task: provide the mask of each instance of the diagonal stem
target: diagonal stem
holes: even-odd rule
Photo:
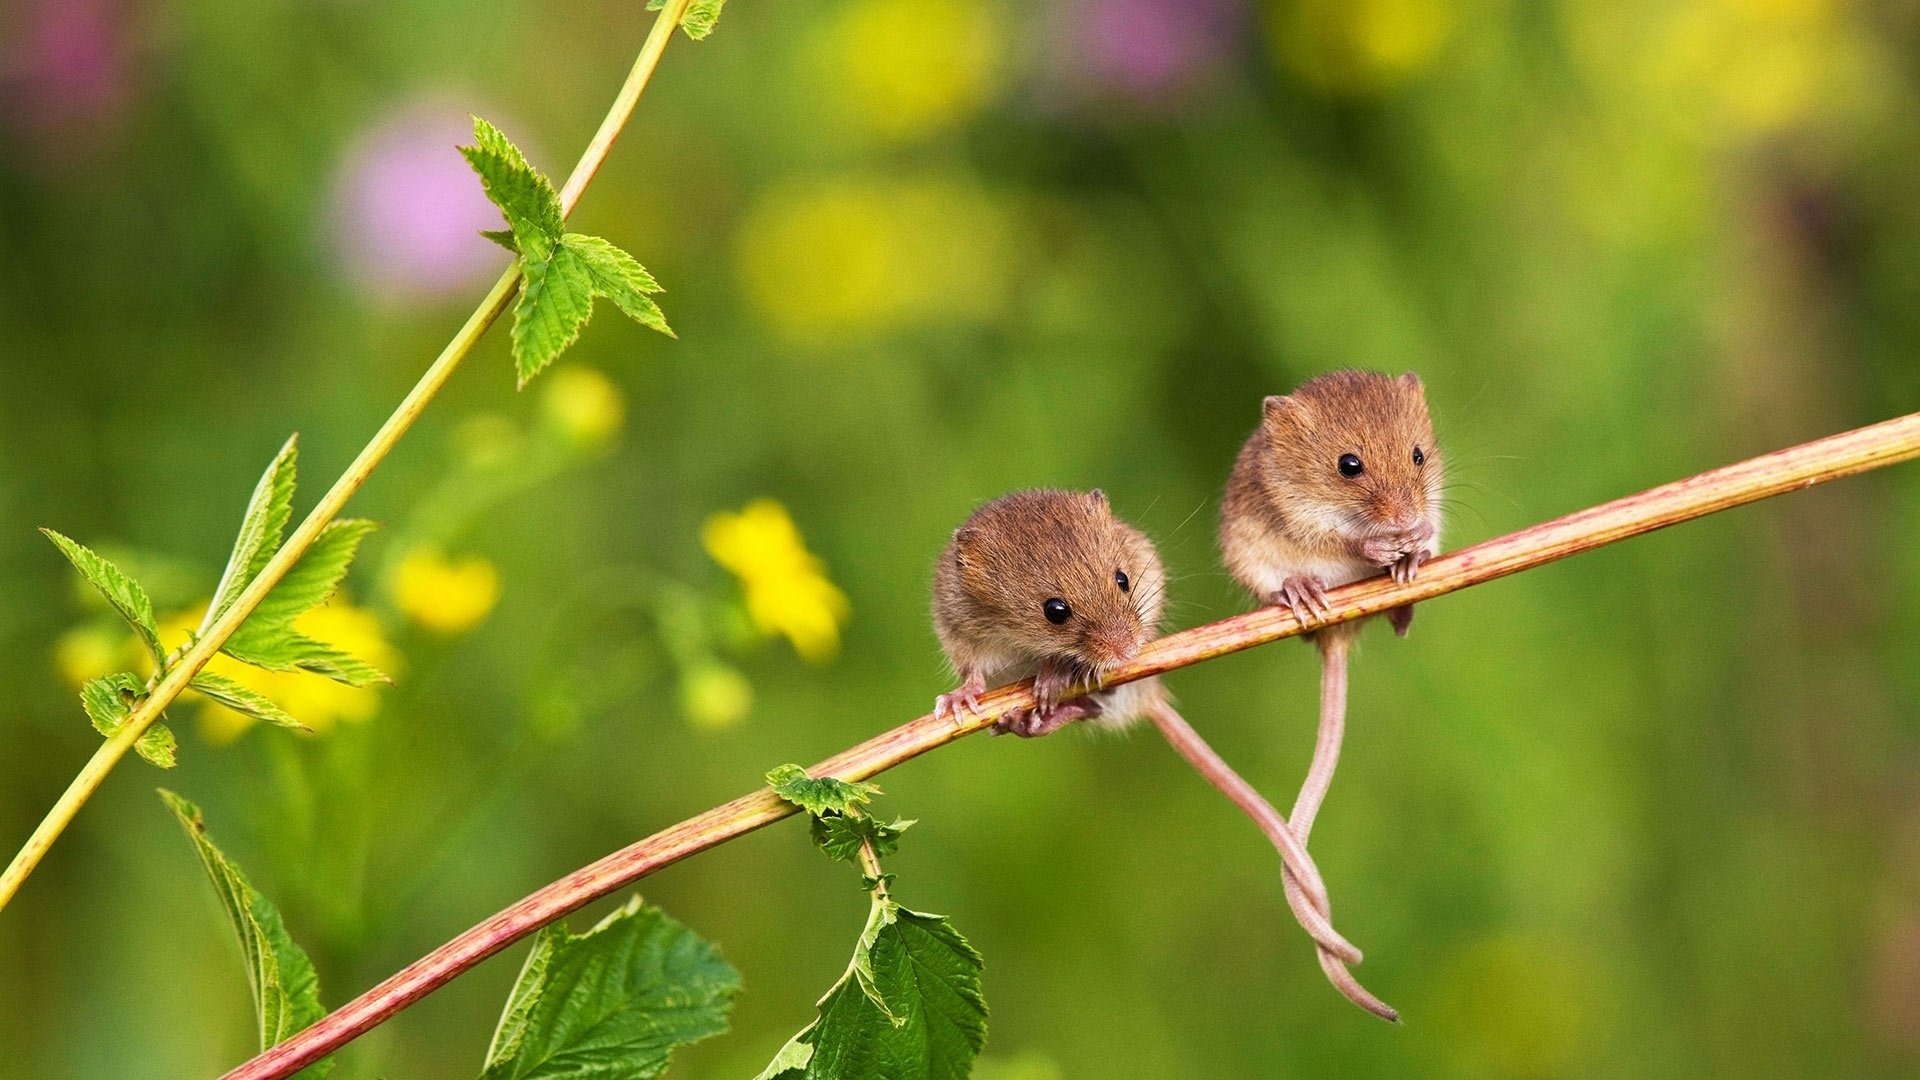
[[[1412,583],[1398,584],[1381,575],[1329,591],[1330,622],[1343,622],[1421,601],[1702,516],[1829,481],[1920,457],[1920,412],[1740,462],[1575,513],[1433,559]],[[289,1075],[369,1031],[481,961],[552,921],[660,869],[794,814],[797,809],[763,788],[656,833],[546,886],[468,930],[306,1029],[227,1074],[226,1080],[266,1080]],[[1033,706],[1030,681],[997,688],[982,696],[979,710],[948,720],[924,715],[811,767],[809,775],[862,781],[922,754],[992,726],[1001,714]],[[1099,689],[1160,674],[1301,633],[1303,628],[1288,609],[1272,606],[1171,635],[1149,644],[1138,658],[1114,670]]]
[[[113,735],[99,747],[0,876],[0,910],[4,907],[108,774],[300,558],[399,441],[492,324],[506,310],[521,277],[517,260],[495,283],[489,293],[365,447],[229,609],[204,630]],[[561,190],[563,213],[569,215],[605,159],[653,73],[690,0],[667,0],[610,110]]]

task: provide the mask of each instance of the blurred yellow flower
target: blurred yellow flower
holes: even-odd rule
[[[964,122],[993,101],[1007,42],[998,5],[974,0],[854,0],[823,24],[814,50],[820,91],[856,128],[890,140],[921,137]]]
[[[570,365],[551,373],[544,379],[540,407],[543,418],[575,447],[592,450],[606,447],[624,424],[625,398],[618,387],[602,373],[589,367]]]
[[[1001,202],[971,183],[948,179],[888,180],[850,178],[779,185],[763,193],[748,213],[737,238],[736,266],[746,298],[787,338],[803,342],[830,342],[908,326],[948,322],[988,322],[1005,310],[1020,259],[1015,226]]]
[[[70,629],[55,642],[54,661],[62,677],[76,688],[97,677],[136,666],[139,657],[146,655],[122,627],[93,622]]]
[[[437,548],[420,545],[401,558],[394,580],[393,593],[396,607],[409,618],[432,632],[449,635],[466,632],[479,624],[495,606],[500,590],[499,574],[491,562],[479,556],[451,558]]]
[[[1631,123],[1710,148],[1727,139],[1766,135],[1815,118],[1842,116],[1875,98],[1877,71],[1872,45],[1841,14],[1833,0],[1700,0],[1622,5],[1589,1],[1564,7],[1570,51],[1588,70],[1594,89],[1630,111]]]
[[[718,513],[710,517],[703,528],[703,545],[716,562],[734,573],[742,583],[749,617],[762,634],[785,636],[800,655],[812,663],[826,662],[838,652],[839,630],[849,616],[848,598],[826,577],[823,563],[807,549],[786,508],[771,499],[752,501],[740,513]]]
[[[750,711],[754,697],[751,683],[737,670],[715,661],[697,665],[683,673],[680,684],[680,703],[682,711],[695,728],[705,730],[722,730],[737,725]]]
[[[1387,90],[1429,66],[1452,34],[1458,19],[1458,0],[1280,0],[1270,20],[1272,46],[1282,61],[1308,82],[1330,92],[1360,95]]]
[[[379,709],[380,693],[378,686],[355,688],[306,672],[268,672],[218,653],[204,670],[225,676],[268,697],[316,732],[327,732],[338,722],[357,723],[371,718]],[[376,616],[336,595],[333,600],[309,611],[294,621],[295,628],[313,639],[333,645],[394,675],[401,659],[387,641]],[[237,738],[258,721],[188,690],[181,700],[199,704],[199,730],[210,743],[225,744]],[[158,626],[162,643],[170,650],[185,644],[200,621],[204,605],[163,618]],[[129,650],[137,650],[129,638]],[[124,659],[111,666],[124,666]]]

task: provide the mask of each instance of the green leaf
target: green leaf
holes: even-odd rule
[[[828,813],[844,814],[855,805],[869,803],[873,795],[881,793],[877,785],[865,782],[849,782],[829,777],[811,778],[802,767],[794,764],[785,764],[767,773],[766,780],[777,795],[817,816]]]
[[[134,629],[158,666],[164,666],[166,654],[159,641],[153,605],[145,590],[112,563],[89,549],[52,529],[42,528],[42,532],[57,546],[70,562],[83,576]]]
[[[813,819],[812,838],[831,859],[849,861],[855,858],[863,840],[871,840],[877,857],[885,857],[897,851],[900,834],[916,822],[912,820],[898,820],[885,824],[867,815],[858,816],[830,814]]]
[[[326,676],[349,685],[360,686],[389,680],[382,672],[330,645],[311,639],[292,626],[298,617],[327,600],[337,588],[364,537],[378,527],[375,522],[342,518],[327,525],[299,561],[221,648],[224,652],[244,662],[270,670],[283,671],[301,670]]]
[[[741,978],[712,945],[681,924],[635,898],[583,935],[573,936],[562,923],[542,929],[512,992],[487,1055],[482,1080],[561,1077],[571,1080],[645,1080],[665,1072],[672,1050],[724,1031]]]
[[[712,32],[724,6],[725,0],[693,0],[682,16],[680,26],[690,39],[702,40]],[[647,10],[658,11],[664,7],[666,0],[649,0]]]
[[[656,281],[632,256],[604,239],[574,233],[564,235],[545,260],[523,256],[523,274],[511,333],[519,386],[523,387],[576,341],[592,314],[594,297],[606,296],[642,325],[673,336],[659,308],[646,294],[661,291]]]
[[[292,941],[276,908],[252,886],[243,873],[213,843],[206,833],[202,814],[194,804],[163,788],[159,793],[191,838],[238,938],[252,989],[261,1050],[272,1047],[317,1021],[327,1011],[320,1003],[316,973],[307,955]],[[295,1075],[315,1080],[332,1068],[331,1060],[321,1060]]]
[[[519,386],[523,387],[576,340],[591,316],[595,296],[606,296],[640,324],[672,336],[662,313],[647,294],[661,291],[656,281],[632,256],[602,238],[565,233],[563,207],[552,185],[495,126],[475,116],[475,145],[460,149],[480,177],[489,199],[501,209],[510,230],[483,232],[490,239],[519,252],[522,272],[511,336]],[[713,3],[707,26],[718,13],[718,3]]]
[[[488,198],[500,208],[509,226],[517,250],[530,263],[546,260],[564,230],[564,217],[558,195],[546,177],[531,167],[519,149],[495,126],[476,115],[474,123],[475,145],[460,149],[481,180]]]
[[[297,434],[288,439],[263,474],[250,498],[235,544],[212,602],[210,620],[224,614],[280,547],[291,514],[297,467]]]
[[[627,315],[644,326],[670,336],[674,336],[659,308],[646,294],[663,291],[655,279],[630,254],[603,238],[573,233],[562,236],[562,245],[577,257],[591,281],[593,294],[611,299]]]
[[[117,733],[145,694],[145,684],[132,673],[122,672],[90,680],[81,687],[81,698],[83,707],[97,732],[109,738]],[[144,759],[161,768],[172,768],[178,763],[175,736],[165,724],[155,721],[135,742],[134,749]]]
[[[578,253],[566,246],[557,246],[551,252],[550,257],[538,260],[523,256],[523,271],[511,334],[518,386],[523,388],[576,340],[592,313],[593,282]]]
[[[274,725],[306,731],[312,731],[274,702],[258,692],[227,677],[213,672],[202,671],[189,683],[192,689],[237,712]]]
[[[981,989],[982,958],[943,916],[911,911],[876,893],[869,920],[847,971],[818,1004],[819,1018],[788,1042],[756,1080],[966,1080],[986,1039],[986,1008]]]

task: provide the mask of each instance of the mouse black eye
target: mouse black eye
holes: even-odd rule
[[[1124,594],[1130,592],[1130,580],[1127,574],[1121,570],[1116,570],[1115,575],[1115,580],[1118,587]]]
[[[1338,460],[1337,467],[1341,475],[1348,478],[1354,478],[1360,476],[1364,471],[1364,465],[1357,455],[1349,453],[1341,456]]]
[[[1412,450],[1412,460],[1416,467],[1424,465],[1425,456],[1421,448],[1417,446]]]
[[[1055,597],[1045,601],[1042,606],[1043,614],[1049,622],[1057,625],[1065,623],[1070,617],[1072,613],[1068,603],[1061,598]]]

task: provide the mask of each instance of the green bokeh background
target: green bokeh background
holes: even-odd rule
[[[628,247],[662,279],[674,342],[602,313],[562,364],[604,371],[626,398],[626,422],[610,450],[478,495],[444,541],[499,568],[501,602],[475,631],[442,639],[405,623],[376,582],[479,430],[538,429],[541,387],[515,395],[503,330],[495,330],[351,507],[383,522],[347,589],[383,619],[405,670],[376,717],[311,740],[265,730],[216,746],[181,705],[178,771],[124,762],[0,920],[0,1077],[207,1076],[247,1056],[252,1023],[237,953],[195,858],[151,789],[179,789],[287,917],[336,1005],[489,913],[595,857],[750,788],[772,764],[815,760],[923,711],[948,681],[924,613],[931,558],[971,506],[1017,486],[1097,486],[1162,545],[1182,627],[1244,609],[1213,551],[1216,494],[1263,396],[1340,365],[1422,373],[1455,479],[1449,541],[1457,546],[1731,460],[1920,408],[1920,8],[1893,0],[1364,0],[734,1],[712,40],[678,41],[574,223]],[[891,864],[907,904],[950,914],[988,958],[988,1080],[1365,1075],[1464,1077],[1904,1076],[1920,1067],[1920,473],[1911,465],[1719,516],[1426,604],[1410,639],[1370,630],[1357,660],[1347,755],[1313,842],[1345,931],[1369,953],[1360,975],[1408,1018],[1391,1029],[1351,1008],[1323,983],[1263,840],[1149,734],[965,741],[886,776],[885,811],[922,819]],[[17,2],[0,27],[0,840],[10,852],[96,746],[53,645],[93,615],[39,525],[156,563],[183,603],[210,590],[252,480],[290,430],[303,435],[303,510],[380,423],[502,265],[483,241],[410,273],[421,245],[342,210],[356,184],[426,216],[468,188],[367,180],[354,148],[400,116],[453,118],[425,153],[451,159],[463,111],[487,114],[557,176],[589,137],[648,25],[638,3]],[[643,893],[722,946],[746,977],[731,1034],[682,1055],[676,1077],[753,1076],[842,969],[865,912],[857,882],[786,823],[660,873]],[[813,666],[778,641],[726,656],[753,682],[752,712],[732,727],[690,724],[649,615],[595,603],[640,580],[731,603],[736,585],[701,549],[702,522],[764,496],[783,503],[852,604],[838,660]],[[1313,653],[1285,644],[1199,666],[1169,679],[1193,722],[1276,802],[1296,785],[1312,746]],[[522,955],[516,947],[352,1046],[336,1077],[472,1075]]]

